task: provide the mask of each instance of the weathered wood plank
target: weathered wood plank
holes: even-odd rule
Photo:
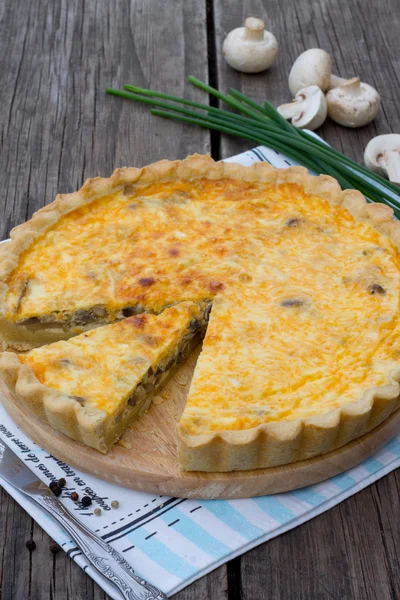
[[[0,539],[5,541],[0,546],[1,577],[0,582],[0,597],[4,600],[15,600],[19,599],[44,600],[50,599],[59,600],[67,600],[73,598],[77,600],[106,600],[110,597],[72,560],[62,551],[55,555],[50,550],[50,545],[53,541],[7,493],[0,488]],[[34,539],[37,548],[31,553],[25,546],[28,539]]]
[[[227,570],[225,565],[215,570],[211,573],[197,581],[177,594],[173,596],[173,600],[227,600],[228,596],[228,591]]]
[[[37,545],[36,550],[32,554],[32,573],[30,589],[31,599],[41,599],[68,600],[72,597],[81,600],[106,600],[110,597],[71,559],[61,550],[55,555],[50,550],[50,545],[53,541],[33,520],[33,536]]]
[[[13,600],[17,598],[27,598],[29,593],[32,573],[32,566],[31,555],[25,545],[27,540],[31,539],[32,535],[32,520],[13,500],[5,491],[0,488],[0,538],[2,542],[0,546],[1,571],[0,576],[0,595],[3,600]]]
[[[398,126],[399,106],[397,99],[399,80],[399,48],[398,30],[400,23],[400,15],[397,0],[386,0],[366,6],[362,0],[319,0],[315,2],[287,0],[248,0],[234,5],[228,0],[216,0],[214,5],[219,88],[226,90],[231,86],[241,90],[257,101],[269,100],[276,106],[291,99],[287,81],[290,68],[297,56],[307,48],[322,47],[333,56],[334,72],[344,77],[358,75],[366,82],[376,87],[382,96],[382,109],[377,119],[368,126],[355,130],[350,130],[328,121],[319,132],[331,144],[354,159],[361,161],[365,145],[375,135],[395,130]],[[236,72],[227,65],[222,54],[222,43],[225,36],[230,30],[241,25],[246,17],[252,15],[264,18],[269,28],[276,36],[280,45],[280,49],[277,61],[268,71],[257,75],[247,75]],[[221,142],[222,158],[251,147],[251,142],[241,142],[223,135]]]
[[[110,174],[116,166],[141,165],[163,158],[182,158],[190,153],[209,151],[209,133],[203,130],[196,130],[151,116],[147,107],[105,95],[105,87],[119,87],[128,82],[186,93],[186,78],[191,72],[207,80],[205,5],[199,3],[189,4],[181,0],[173,3],[121,0],[116,4],[91,0],[84,3],[79,0],[52,2],[48,0],[30,3],[8,0],[2,3],[0,17],[0,56],[3,79],[0,94],[0,125],[2,149],[0,157],[0,185],[3,190],[0,238],[7,237],[11,227],[29,217],[34,210],[53,200],[57,192],[75,191],[87,177]],[[200,93],[191,89],[193,97]]]
[[[247,0],[234,6],[227,0],[216,0],[214,6],[219,87],[223,90],[236,87],[258,101],[271,100],[276,106],[291,99],[286,80],[292,63],[301,52],[312,47],[322,47],[332,54],[336,73],[342,76],[359,75],[378,89],[382,97],[382,110],[375,122],[361,129],[351,131],[328,121],[319,132],[328,142],[354,159],[361,161],[365,144],[375,135],[398,130],[400,108],[396,100],[399,82],[399,35],[400,17],[396,0],[387,0],[367,6],[360,0],[320,0],[315,2],[283,0]],[[341,505],[297,529],[275,539],[245,555],[229,568],[230,579],[240,591],[233,598],[263,599],[268,589],[268,596],[277,600],[286,598],[307,599],[312,598],[393,599],[399,597],[399,559],[400,539],[398,494],[399,490],[399,475],[393,473]],[[226,65],[221,52],[223,39],[227,32],[240,25],[247,16],[265,17],[268,10],[267,25],[280,41],[280,52],[277,63],[267,72],[256,76],[239,74]],[[221,157],[238,153],[251,146],[251,142],[243,142],[223,136],[221,140]]]

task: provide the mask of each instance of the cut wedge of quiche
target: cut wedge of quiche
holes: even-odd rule
[[[263,289],[249,287],[215,298],[201,353],[197,363],[185,409],[178,425],[179,461],[185,470],[228,471],[234,469],[242,470],[294,462],[327,452],[342,445],[377,426],[399,406],[399,388],[400,326],[385,320],[391,309],[378,300],[381,312],[377,312],[375,294],[365,295],[364,288],[344,290],[335,307],[330,306],[330,294],[317,293],[312,281],[313,273],[304,273],[297,271],[298,283],[268,282]],[[321,277],[320,286],[335,286],[335,275],[332,271],[330,282]],[[345,314],[352,306],[352,322]]]
[[[179,465],[185,470],[224,471],[274,466],[322,454],[339,447],[375,428],[399,407],[400,349],[399,291],[400,287],[400,225],[387,205],[367,203],[360,193],[351,189],[342,192],[337,182],[328,176],[312,177],[300,166],[279,171],[262,162],[249,167],[212,161],[209,157],[192,156],[183,161],[163,161],[141,169],[119,169],[108,179],[90,179],[78,193],[61,196],[11,233],[12,240],[0,254],[0,337],[4,353],[0,369],[23,403],[37,403],[36,386],[31,387],[29,377],[37,377],[32,357],[51,358],[56,350],[126,325],[131,332],[131,319],[149,318],[157,330],[168,313],[183,306],[196,306],[204,323],[211,305],[211,317],[183,415],[178,426]],[[106,450],[125,425],[115,432],[112,418],[106,418],[103,430],[92,429],[90,445]],[[66,405],[61,401],[52,424],[63,432],[69,428],[71,410],[78,411],[79,401],[69,399]],[[101,389],[103,384],[96,376],[83,394],[67,391],[69,395],[86,397],[91,389]],[[104,389],[104,399],[120,392],[114,378]],[[130,407],[127,399],[140,383],[137,377],[122,400]],[[88,363],[86,379],[89,383],[98,366]],[[49,388],[65,380],[54,370]],[[109,370],[118,374],[120,357],[116,356]],[[132,331],[132,345],[137,343],[137,332]]]
[[[0,369],[8,385],[34,414],[68,436],[102,452],[107,452],[134,420],[148,409],[153,395],[164,384],[174,367],[184,361],[199,341],[198,333],[204,326],[204,313],[196,304],[185,302],[164,310],[161,315],[141,314],[84,333],[67,341],[61,341],[18,355],[7,352],[0,355]]]

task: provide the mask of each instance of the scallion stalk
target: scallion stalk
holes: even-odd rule
[[[284,119],[270,102],[260,105],[241,92],[232,88],[225,94],[190,75],[189,82],[241,113],[231,112],[216,106],[212,106],[136,86],[125,85],[124,90],[106,89],[107,93],[148,104],[153,107],[152,114],[236,136],[264,145],[284,154],[319,174],[325,173],[335,178],[344,189],[358,189],[371,201],[385,203],[393,208],[396,216],[400,218],[400,198],[397,186],[355,162],[307,132],[296,128]]]

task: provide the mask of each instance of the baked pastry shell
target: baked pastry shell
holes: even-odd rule
[[[64,215],[105,195],[109,195],[127,186],[143,186],[162,181],[233,178],[245,181],[259,181],[279,184],[294,183],[302,187],[306,194],[322,196],[333,204],[343,204],[357,220],[367,222],[389,237],[396,247],[400,249],[400,223],[394,219],[392,209],[384,204],[368,204],[362,194],[355,190],[342,191],[337,181],[328,176],[310,176],[305,168],[276,169],[267,163],[256,163],[249,167],[233,163],[216,162],[207,156],[193,155],[182,161],[163,160],[143,168],[123,168],[115,170],[110,178],[90,178],[77,193],[56,196],[56,200],[33,215],[32,219],[12,230],[11,239],[0,251],[0,344],[4,347],[23,352],[46,342],[46,332],[35,339],[34,335],[8,320],[6,314],[7,278],[17,266],[21,254],[41,235]],[[181,423],[177,426],[179,463],[183,470],[226,471],[272,467],[302,460],[329,452],[342,446],[374,429],[399,408],[400,366],[399,370],[387,372],[387,385],[366,390],[358,401],[346,404],[335,410],[307,418],[266,423],[243,431],[222,431],[193,436]],[[27,365],[22,364],[15,353],[5,351],[0,357],[0,373],[11,391],[35,414],[58,430],[83,443],[103,451],[98,441],[104,434],[106,415],[101,411],[86,408],[68,397],[41,384]]]

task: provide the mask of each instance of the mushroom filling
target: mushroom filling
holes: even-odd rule
[[[286,221],[286,226],[293,228],[295,228],[299,227],[302,223],[302,219],[295,217],[293,218],[291,218]]]
[[[67,329],[78,326],[83,327],[93,325],[103,325],[107,324],[146,312],[152,313],[153,311],[145,309],[144,305],[138,304],[134,306],[128,306],[116,311],[109,311],[104,305],[98,305],[88,309],[77,309],[74,313],[68,312],[54,312],[49,314],[17,321],[17,325],[23,325],[34,331],[39,328],[62,328]],[[204,312],[209,311],[211,306],[208,301],[204,303]],[[163,306],[161,312],[169,306]]]
[[[386,290],[379,284],[375,283],[368,287],[368,290],[371,295],[384,295],[386,294]]]
[[[174,368],[184,362],[200,341],[204,334],[207,316],[204,313],[204,317],[201,323],[198,319],[193,318],[186,333],[182,338],[173,352],[162,358],[156,367],[150,367],[128,400],[128,404],[132,406],[142,402],[146,397],[153,394],[160,389],[170,375]]]
[[[279,304],[285,311],[289,311],[288,314],[292,313],[293,314],[297,313],[310,311],[312,309],[313,301],[311,297],[307,296],[290,296],[282,299]]]
[[[281,302],[281,306],[284,307],[300,307],[304,305],[305,303],[304,299],[298,298],[289,298],[291,299],[286,299]]]
[[[40,324],[49,327],[66,327],[83,326],[91,324],[106,324],[111,321],[109,311],[103,306],[98,305],[89,309],[79,309],[73,313],[67,312],[54,312],[49,314],[22,320],[17,322],[18,325],[23,325],[29,328],[36,329]],[[120,318],[124,318],[123,314]],[[141,310],[137,312],[144,312]]]

